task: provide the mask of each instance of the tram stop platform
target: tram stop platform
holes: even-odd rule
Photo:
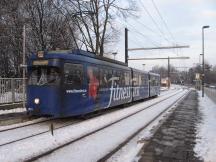
[[[152,138],[149,139],[146,145],[142,149],[139,155],[139,162],[197,162],[206,161],[206,156],[210,155],[205,154],[205,150],[212,149],[213,152],[214,146],[205,146],[205,148],[202,148],[202,144],[206,139],[206,137],[198,137],[201,136],[199,132],[203,132],[202,127],[208,127],[209,125],[205,121],[207,117],[205,114],[204,109],[200,110],[201,107],[199,105],[201,99],[202,101],[201,93],[195,90],[193,90],[184,100],[184,101],[180,103],[174,111],[162,125],[156,131]],[[209,111],[207,107],[205,107],[206,111]],[[216,113],[216,104],[214,112]],[[211,138],[207,138],[210,142]],[[201,154],[205,157],[200,157]],[[214,110],[214,104],[212,108]],[[206,98],[211,99],[206,96]],[[201,125],[204,124],[204,126]]]

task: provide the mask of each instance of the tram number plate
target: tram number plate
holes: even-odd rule
[[[48,65],[48,60],[35,60],[37,61],[33,61],[33,65]]]

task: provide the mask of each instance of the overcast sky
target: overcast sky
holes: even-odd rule
[[[211,27],[209,29],[205,29],[205,51],[206,61],[213,65],[216,65],[216,0],[154,0],[154,1],[166,24],[165,24],[159,15],[151,0],[138,0],[138,13],[139,17],[135,18],[134,17],[127,20],[125,24],[129,30],[129,48],[149,47],[164,46],[171,46],[175,44],[182,45],[188,45],[191,47],[187,49],[171,50],[165,50],[143,51],[129,52],[129,58],[142,57],[147,57],[188,56],[192,59],[189,60],[172,60],[170,63],[177,67],[186,67],[193,66],[197,63],[199,63],[199,55],[202,51],[202,37],[201,33],[203,25],[208,25]],[[168,61],[162,60],[160,61],[129,61],[129,66],[135,67],[141,69],[143,68],[142,64],[146,64],[145,66],[145,70],[150,70],[152,66],[157,65],[166,65]],[[124,61],[124,33],[123,31],[119,42],[115,50],[119,53],[117,54],[116,59]],[[122,26],[121,30],[124,31],[124,29]],[[166,26],[166,25],[168,26],[168,30]],[[150,15],[147,13],[148,11]],[[150,14],[152,17],[151,19]]]

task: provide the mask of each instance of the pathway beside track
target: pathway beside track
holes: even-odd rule
[[[198,96],[196,91],[192,91],[182,103],[178,106],[174,112],[158,130],[155,134],[149,141],[147,145],[145,145],[140,153],[140,157],[139,162],[166,162],[170,161],[175,162],[173,161],[192,162],[197,162],[201,161],[195,154],[193,150],[195,144],[196,136],[196,126],[200,120],[200,114],[198,110],[198,100],[197,96]]]

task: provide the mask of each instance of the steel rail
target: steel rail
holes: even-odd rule
[[[25,124],[14,127],[4,129],[0,129],[0,132],[3,132],[12,130],[21,128],[26,127],[33,125],[39,124],[42,123],[49,121],[55,120],[55,118],[51,118],[53,119],[47,119],[39,121],[32,123]]]
[[[103,162],[107,160],[116,153],[123,147],[128,143],[137,135],[146,128],[160,117],[172,107],[177,103],[181,102],[190,92],[190,91],[188,92],[181,97],[176,101],[175,101],[168,106],[167,107],[166,109],[165,109],[156,116],[146,124],[135,132],[120,144],[114,149],[106,155],[102,157],[102,158],[97,161],[99,162]]]
[[[38,160],[38,159],[48,155],[55,151],[56,151],[62,148],[78,141],[83,139],[84,138],[96,133],[97,132],[98,132],[115,124],[120,122],[121,121],[137,114],[147,109],[151,108],[151,107],[161,103],[162,102],[168,100],[168,99],[177,95],[183,91],[179,92],[179,91],[175,93],[174,94],[169,96],[162,100],[156,102],[142,109],[137,111],[122,118],[108,124],[91,132],[85,134],[79,137],[68,142],[51,149],[42,153],[38,155],[36,155],[25,160],[23,161],[28,162],[29,162],[33,161]]]
[[[41,131],[40,133],[36,133],[22,138],[14,140],[1,144],[0,143],[0,147],[10,144],[25,140],[26,139],[32,138],[33,137],[38,136],[42,134],[44,134],[52,131],[49,129],[45,131]],[[60,126],[53,129],[54,130],[60,129],[65,127],[70,126],[73,124],[79,123],[81,121],[74,121],[76,122],[72,122],[66,125]]]
[[[3,129],[2,130],[0,126],[0,132],[2,132],[16,129],[25,127],[38,124],[49,121],[57,119],[58,118],[50,118],[52,119],[47,119],[40,121],[32,123],[27,123],[29,124],[22,123],[24,124],[19,126]],[[108,113],[112,113],[113,111],[120,110],[116,108],[114,109],[110,109],[105,111],[107,112],[108,110]],[[168,94],[168,92],[164,92],[159,96],[163,96]],[[145,99],[145,101],[151,100],[153,98],[147,98],[149,99]],[[128,104],[128,107],[123,107],[125,108],[129,108],[129,106],[132,106]],[[88,119],[92,117],[96,117],[95,116],[92,116],[88,117]],[[139,101],[141,100],[134,102],[136,103],[141,102]],[[120,106],[122,105],[117,105]],[[142,99],[141,101],[143,101]],[[6,113],[5,115],[7,115]]]

